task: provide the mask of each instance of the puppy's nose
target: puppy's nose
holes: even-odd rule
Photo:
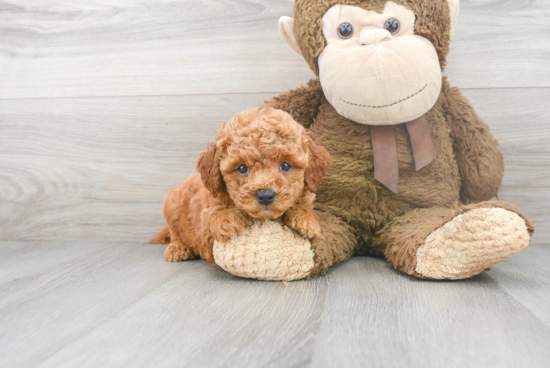
[[[256,197],[259,203],[263,205],[268,205],[270,204],[274,201],[276,194],[272,189],[261,189],[256,192]]]

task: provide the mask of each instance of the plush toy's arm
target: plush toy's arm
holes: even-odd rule
[[[501,184],[504,172],[503,154],[498,148],[498,143],[491,134],[488,126],[480,117],[458,88],[451,88],[449,84],[445,78],[443,85],[443,93],[446,99],[446,107],[447,117],[451,127],[451,136],[454,141],[453,146],[462,181],[460,196],[463,203],[468,204],[488,200],[496,196]]]
[[[307,128],[312,124],[318,113],[318,110],[324,97],[323,91],[320,83],[318,79],[312,79],[307,84],[307,85],[275,97],[270,100],[266,101],[266,105],[276,109],[282,110],[288,113],[300,124]]]

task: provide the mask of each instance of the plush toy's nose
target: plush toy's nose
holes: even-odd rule
[[[274,201],[276,194],[272,189],[261,189],[256,192],[256,197],[259,203],[263,205],[268,205],[270,204]]]
[[[385,40],[390,40],[392,36],[390,32],[385,29],[375,29],[373,30],[366,30],[362,31],[360,35],[359,40],[362,45],[372,45],[377,44]]]

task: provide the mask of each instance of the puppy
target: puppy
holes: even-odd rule
[[[197,173],[170,191],[165,201],[164,214],[167,225],[149,242],[169,244],[165,252],[166,260],[174,262],[195,258],[199,256],[213,264],[213,245],[215,240],[223,242],[242,233],[244,227],[252,224],[252,219],[275,219],[283,216],[284,223],[309,239],[320,234],[320,226],[312,211],[317,187],[331,160],[327,151],[313,142],[304,128],[293,120],[288,113],[270,108],[261,108],[240,113],[223,125],[216,137],[216,141],[199,157]]]

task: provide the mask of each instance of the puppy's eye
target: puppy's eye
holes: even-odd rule
[[[384,25],[384,28],[388,31],[393,35],[397,33],[399,31],[400,27],[400,23],[397,19],[393,18],[391,18],[387,20]]]
[[[353,36],[354,30],[353,26],[349,23],[347,22],[343,22],[345,23],[341,23],[338,28],[338,35],[343,39],[347,39]]]
[[[293,167],[289,164],[285,162],[283,162],[280,167],[280,169],[284,172],[289,172],[292,168]]]
[[[237,170],[240,174],[244,174],[243,175],[248,173],[249,172],[249,168],[245,165],[240,165],[237,169]]]

